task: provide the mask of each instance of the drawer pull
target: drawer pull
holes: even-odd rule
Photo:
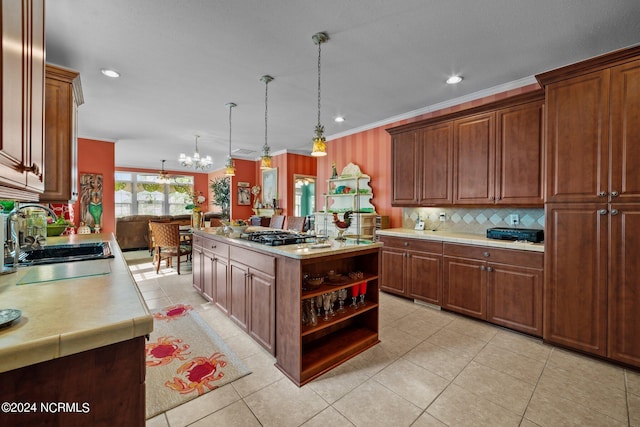
[[[610,193],[611,197],[617,197],[619,194],[619,192],[617,191],[613,191]]]
[[[490,255],[491,254],[487,251],[483,253],[484,258],[485,257],[489,257]]]
[[[612,214],[610,215],[616,215],[620,212],[616,209],[612,209],[610,213]]]
[[[487,268],[483,265],[481,265],[480,268],[481,271],[485,271],[486,269]]]
[[[606,215],[608,213],[607,209],[601,209],[597,212],[601,215]]]
[[[409,246],[409,242],[406,242],[405,240],[404,244],[405,248],[407,246]]]
[[[488,268],[487,266],[487,271],[490,272],[494,271],[493,270],[493,268],[489,266]]]
[[[601,191],[598,193],[598,197],[606,197],[608,193],[605,191]]]

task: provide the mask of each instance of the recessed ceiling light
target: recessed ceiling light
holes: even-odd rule
[[[113,78],[117,78],[121,75],[117,71],[109,69],[103,69],[105,68],[101,69],[102,74],[108,77]]]
[[[346,119],[342,116],[338,116],[334,118],[334,121],[338,123],[344,122],[345,120]]]
[[[463,77],[461,76],[450,76],[446,81],[447,84],[455,84],[460,83],[463,79]]]

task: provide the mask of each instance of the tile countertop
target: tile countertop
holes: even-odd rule
[[[372,248],[383,247],[381,243],[365,240],[358,245],[354,239],[347,239],[347,241],[336,241],[330,238],[327,242],[330,246],[327,247],[315,248],[313,243],[305,243],[275,246],[266,245],[239,238],[226,237],[220,233],[221,229],[215,228],[205,228],[198,230],[194,230],[194,234],[199,234],[205,236],[212,236],[236,245],[276,255],[297,259],[308,259],[332,255],[355,252]],[[252,227],[251,229],[256,231],[269,229],[264,227]]]
[[[377,236],[389,236],[396,237],[420,239],[456,243],[469,244],[481,246],[542,252],[544,252],[544,243],[520,242],[516,242],[504,240],[489,239],[481,235],[460,233],[444,231],[435,231],[427,230],[421,231],[405,228],[393,228],[389,229],[376,230]]]
[[[153,319],[135,282],[113,235],[93,235],[54,236],[47,239],[48,244],[55,244],[109,241],[114,258],[99,261],[108,265],[108,274],[21,285],[15,284],[31,270],[47,266],[20,267],[16,273],[0,275],[0,309],[18,309],[22,311],[22,317],[8,326],[0,329],[0,372],[3,372],[146,335],[153,330]],[[67,265],[73,271],[73,265],[98,261],[77,261]]]

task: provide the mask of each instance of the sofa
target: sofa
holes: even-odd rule
[[[150,234],[149,225],[149,221],[170,222],[177,222],[182,225],[191,225],[191,215],[188,214],[184,215],[164,215],[160,216],[148,215],[134,215],[116,218],[116,227],[115,234],[118,243],[122,251],[146,249],[149,249]],[[208,212],[204,214],[205,224],[208,220],[213,227],[221,225],[222,214],[215,212]]]

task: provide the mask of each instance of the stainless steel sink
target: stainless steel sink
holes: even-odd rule
[[[112,258],[113,256],[109,242],[92,242],[90,243],[66,244],[46,246],[37,249],[21,250],[19,258],[19,266],[25,266],[71,262],[76,261]]]

